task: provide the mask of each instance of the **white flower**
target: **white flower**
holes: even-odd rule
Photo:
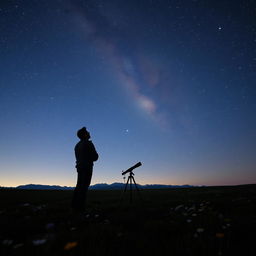
[[[202,228],[197,228],[197,232],[200,233],[204,232],[204,229]]]
[[[40,239],[36,240],[33,240],[32,243],[36,246],[41,245],[45,243],[46,243],[46,239]]]
[[[188,208],[187,212],[188,210],[188,212],[193,211],[195,211],[195,206],[191,206],[193,207]]]
[[[184,205],[178,205],[175,209],[175,211],[177,211],[183,208]]]
[[[190,223],[193,221],[191,219],[187,219],[187,222]]]
[[[3,245],[7,245],[8,246],[12,244],[13,242],[13,240],[11,240],[5,239],[7,240],[3,240],[2,243]]]
[[[14,245],[14,247],[12,248],[16,249],[21,247],[25,244],[22,243],[21,243]]]
[[[110,224],[110,221],[107,219],[105,219],[104,222],[104,224]]]

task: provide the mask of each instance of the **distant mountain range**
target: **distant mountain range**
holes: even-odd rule
[[[54,185],[50,185],[32,184],[28,184],[26,185],[22,185],[15,187],[18,189],[23,189],[42,190],[72,190],[75,188],[73,187]],[[123,183],[114,183],[110,184],[102,183],[98,183],[100,184],[91,185],[88,189],[95,190],[119,190],[124,189],[125,184]],[[193,187],[195,186],[187,185],[169,185],[153,184],[141,185],[137,184],[138,188],[143,189],[156,189],[175,188],[184,188]],[[134,189],[134,185],[132,185],[133,187]]]

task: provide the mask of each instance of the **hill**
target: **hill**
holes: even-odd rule
[[[21,185],[16,187],[17,189],[21,189],[40,190],[72,190],[75,188],[73,187],[55,185],[51,185],[33,184],[28,184],[26,185]],[[91,185],[88,189],[95,190],[120,190],[124,189],[125,184],[121,183],[114,183],[110,184],[104,183],[98,183],[100,184]],[[153,184],[149,184],[143,185],[137,184],[138,188],[143,189],[159,189],[178,188],[185,188],[192,187],[194,186],[188,185],[171,185]],[[134,189],[134,185],[132,185],[133,187]]]

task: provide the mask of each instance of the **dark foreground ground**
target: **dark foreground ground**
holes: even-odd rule
[[[83,216],[72,215],[69,207],[73,191],[37,191],[0,189],[1,204],[0,209],[0,255],[112,255],[236,255],[256,256],[256,185],[245,185],[247,186],[223,187],[212,187],[186,188],[162,190],[146,190],[141,192],[143,199],[142,203],[137,196],[130,206],[128,198],[124,198],[123,204],[118,204],[122,191],[89,191],[88,199],[88,212]]]

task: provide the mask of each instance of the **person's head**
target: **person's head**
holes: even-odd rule
[[[84,139],[88,139],[86,140],[90,139],[90,134],[86,129],[84,126],[83,128],[82,128],[77,131],[77,135],[80,140]]]

